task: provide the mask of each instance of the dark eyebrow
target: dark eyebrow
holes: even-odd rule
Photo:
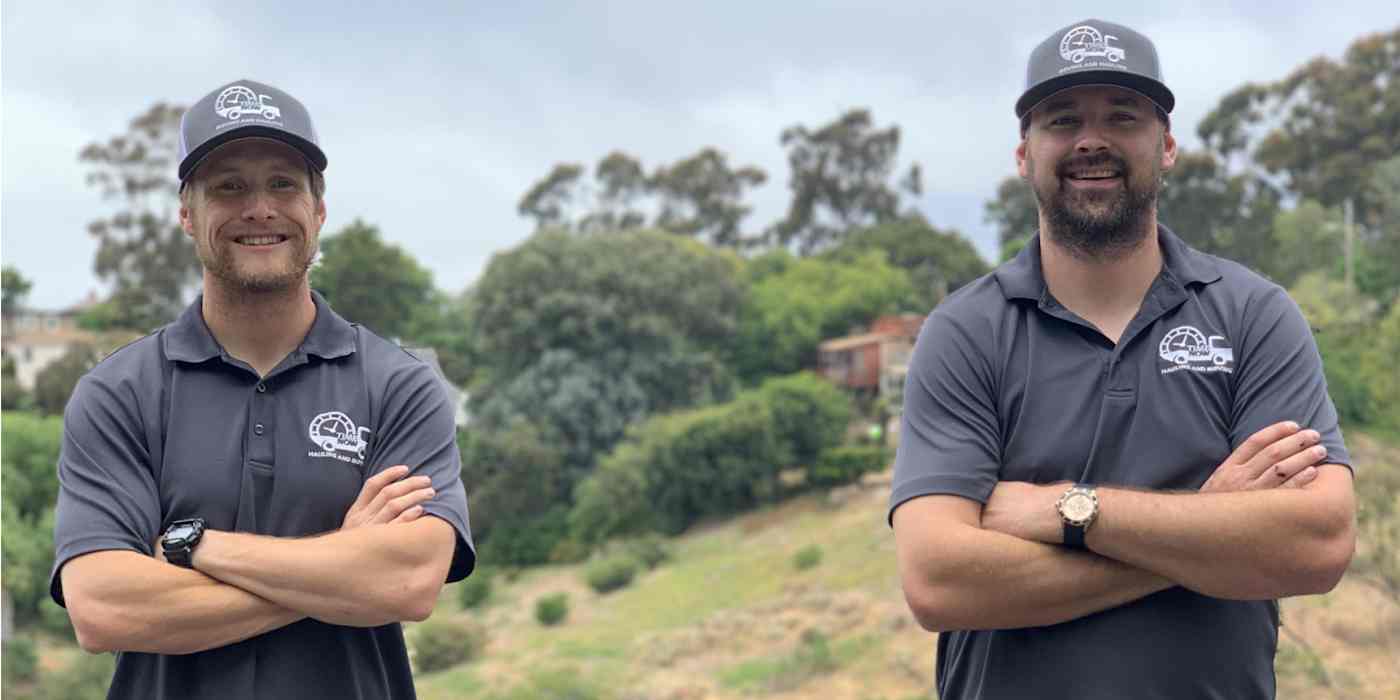
[[[1116,106],[1122,106],[1138,108],[1140,107],[1139,101],[1134,97],[1130,95],[1121,95],[1110,99],[1110,104]]]

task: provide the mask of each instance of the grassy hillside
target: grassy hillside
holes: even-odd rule
[[[585,585],[582,566],[548,567],[525,572],[511,583],[500,577],[485,607],[461,611],[456,584],[447,588],[434,618],[483,629],[488,639],[478,659],[439,672],[419,675],[419,696],[429,700],[469,697],[647,700],[716,700],[758,697],[888,700],[931,697],[935,637],[912,624],[897,582],[892,535],[883,520],[888,488],[887,475],[828,494],[814,495],[691,532],[670,542],[674,559],[642,575],[629,587],[603,596]],[[1350,574],[1332,594],[1284,601],[1285,634],[1278,657],[1279,698],[1400,698],[1400,607]],[[1361,435],[1349,435],[1362,476],[1400,469],[1400,452]],[[533,618],[536,598],[565,591],[570,599],[569,617],[558,627],[544,627]],[[821,548],[821,562],[802,571],[793,563],[798,551],[814,545]]]

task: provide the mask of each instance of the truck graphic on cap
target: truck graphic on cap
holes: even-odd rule
[[[1104,35],[1092,26],[1082,25],[1067,32],[1060,42],[1060,53],[1062,58],[1076,64],[1082,63],[1086,58],[1102,56],[1115,63],[1122,61],[1126,56],[1124,49],[1108,43],[1119,38],[1113,35]]]
[[[311,441],[328,452],[342,451],[355,453],[360,459],[364,458],[371,430],[367,427],[357,428],[351,419],[344,413],[336,411],[319,414],[309,425],[309,434]]]
[[[261,115],[264,119],[273,120],[280,119],[281,115],[279,108],[269,103],[270,96],[265,94],[258,94],[243,85],[233,85],[221,92],[215,102],[215,111],[220,116],[234,121],[245,115]]]
[[[1233,362],[1233,350],[1224,336],[1218,335],[1207,336],[1193,326],[1180,326],[1166,333],[1159,344],[1159,357],[1176,365],[1185,365],[1189,363],[1210,363],[1217,366],[1223,366]]]

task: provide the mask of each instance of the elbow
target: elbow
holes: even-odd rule
[[[98,607],[93,602],[80,599],[69,595],[66,600],[69,617],[79,647],[84,651],[91,654],[114,652],[120,650],[115,640],[117,636],[100,621],[111,618],[92,608]]]
[[[906,584],[904,588],[906,603],[919,626],[926,631],[936,633],[965,628],[956,619],[957,607],[949,603],[948,596],[942,594],[934,587],[925,585],[913,586]]]
[[[430,617],[436,605],[442,586],[443,581],[434,579],[424,575],[415,575],[413,580],[403,588],[398,601],[395,617],[400,621],[422,622]]]
[[[1316,554],[1307,570],[1307,578],[1308,594],[1324,594],[1333,590],[1339,583],[1349,566],[1355,551],[1355,523],[1349,520],[1344,527],[1327,537],[1319,546]]]

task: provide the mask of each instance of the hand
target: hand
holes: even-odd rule
[[[982,511],[981,525],[984,529],[996,531],[1026,540],[1054,544],[1063,544],[1063,531],[1056,504],[1060,497],[1069,486],[1068,481],[1057,484],[1039,485],[1026,482],[1002,481],[997,484]]]
[[[1219,466],[1201,488],[1200,492],[1228,492],[1274,488],[1280,486],[1294,488],[1304,486],[1317,477],[1316,465],[1326,458],[1326,449],[1319,444],[1320,434],[1312,429],[1303,430],[1294,422],[1281,422],[1269,426],[1255,433],[1237,448],[1224,463]]]
[[[364,525],[394,522],[410,522],[422,515],[423,509],[420,504],[434,498],[435,492],[431,487],[431,479],[425,475],[405,478],[410,470],[406,465],[396,465],[382,471],[366,481],[359,495],[346,514],[341,529],[348,529]]]

